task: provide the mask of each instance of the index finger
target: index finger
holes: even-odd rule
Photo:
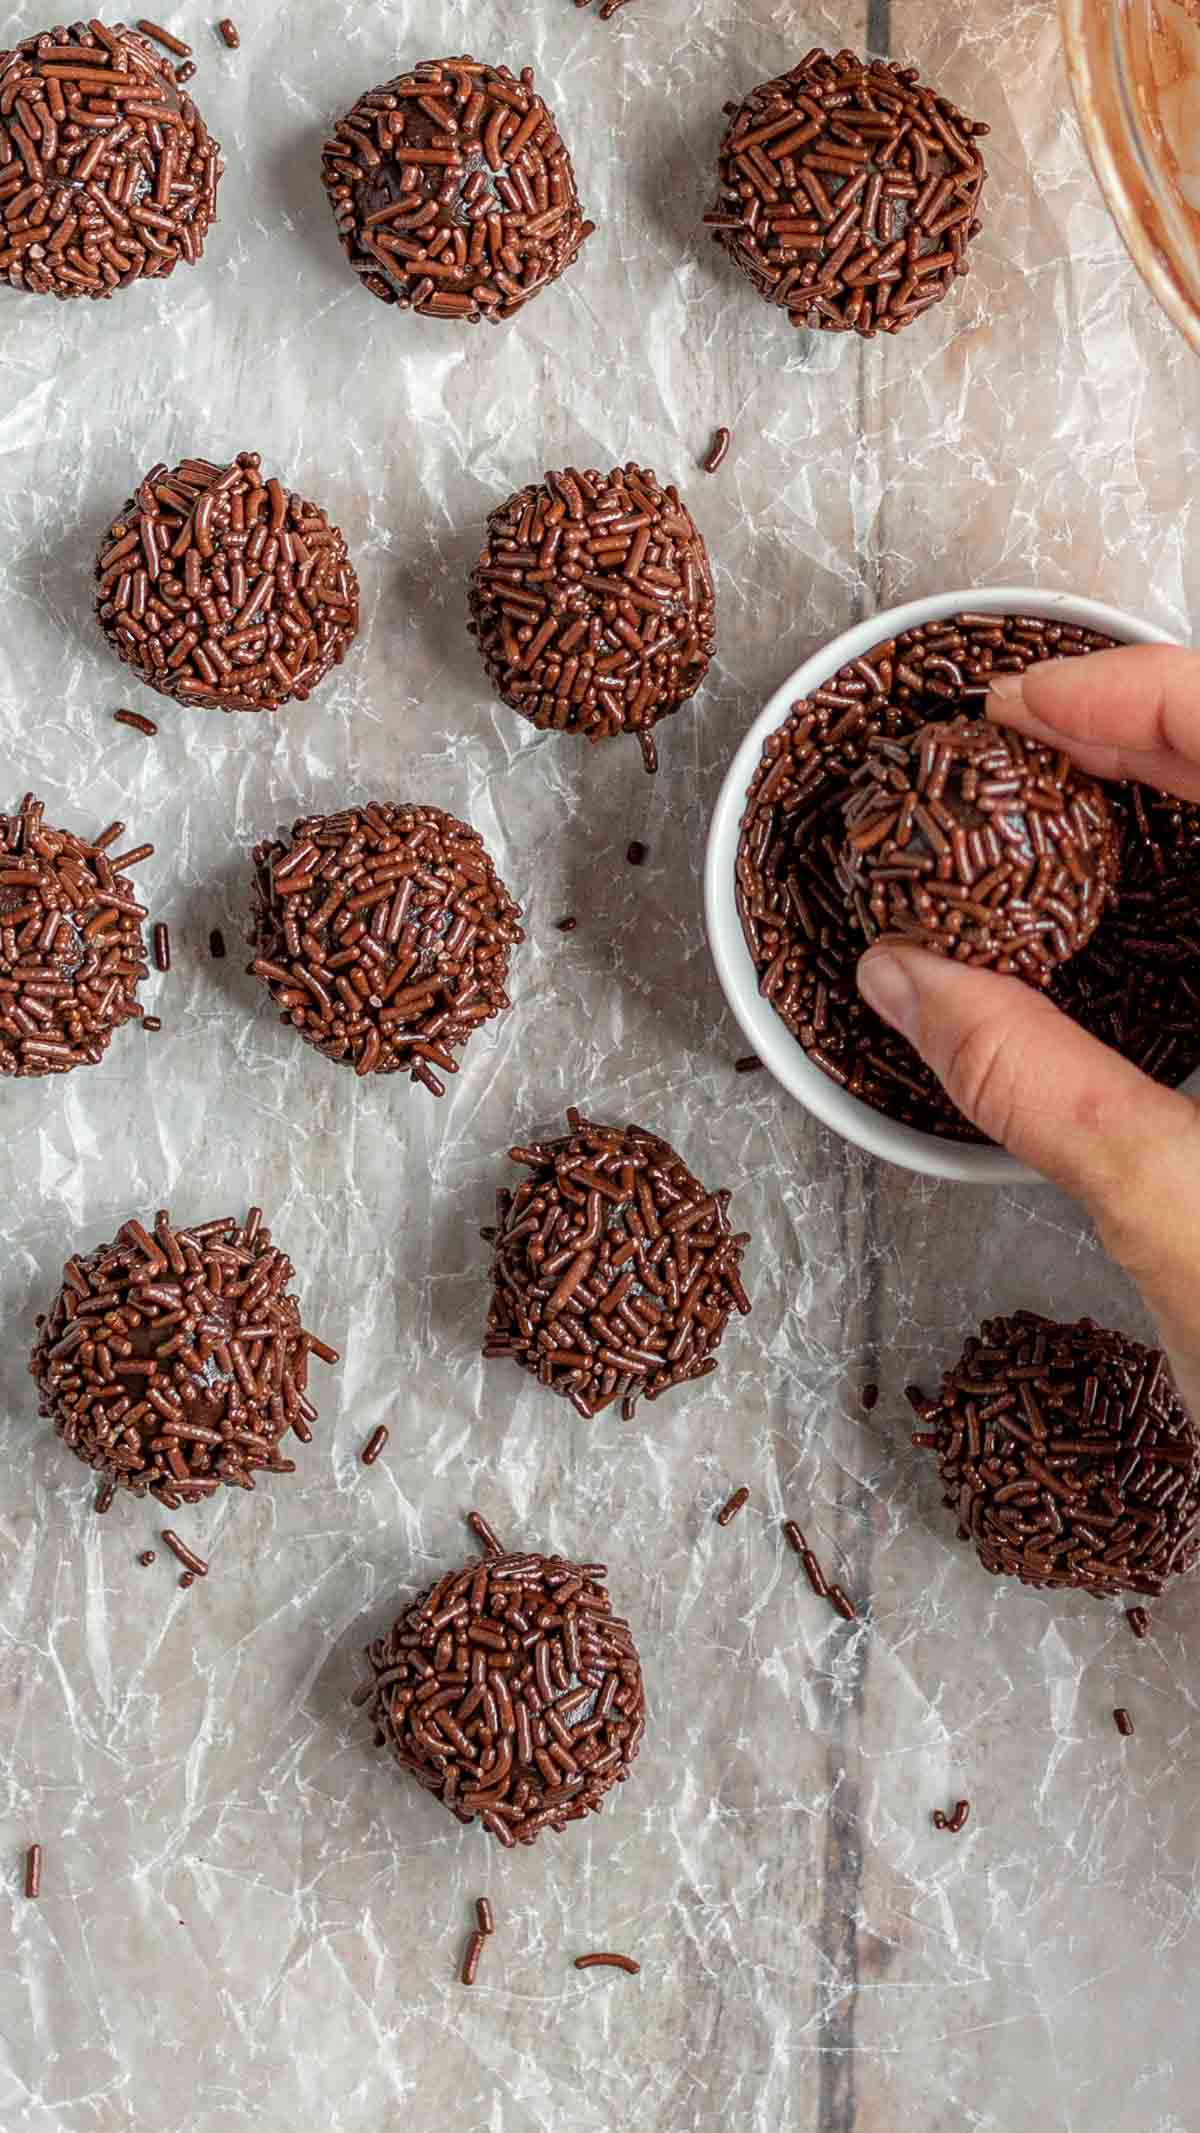
[[[987,716],[1041,742],[1066,751],[1080,768],[1101,779],[1134,779],[1190,801],[1200,801],[1200,652],[1165,646],[1132,646],[1034,665],[1021,674],[1001,674],[992,683],[986,706]]]

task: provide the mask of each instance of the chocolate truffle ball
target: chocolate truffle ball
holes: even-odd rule
[[[875,738],[853,778],[845,808],[846,846],[838,873],[868,941],[883,933],[904,935],[943,956],[1045,985],[1058,967],[1087,944],[1107,909],[1118,870],[1117,837],[1103,786],[1074,769],[1067,756],[986,721],[959,717],[925,726],[908,738]]]
[[[765,300],[786,310],[792,325],[872,336],[896,332],[943,298],[968,269],[967,247],[981,226],[976,218],[986,171],[975,140],[990,128],[964,118],[955,106],[921,83],[915,68],[815,50],[790,72],[755,88],[741,105],[725,105],[731,119],[718,153],[718,201],[705,218],[715,237]]]
[[[147,39],[131,29],[94,22],[34,34],[0,56],[0,277],[15,289],[67,298],[104,298],[140,280],[166,277],[181,260],[196,264],[216,214],[216,195],[224,160],[194,104],[179,86],[169,62]]]
[[[151,855],[153,846],[133,847],[110,857],[110,847],[123,836],[124,825],[116,822],[93,843],[44,824],[44,804],[27,794],[15,815],[0,815],[0,1076],[28,1077],[68,1072],[76,1066],[100,1062],[116,1029],[141,1016],[137,987],[148,973],[141,921],[146,915],[123,868]]]
[[[598,1812],[612,1786],[627,1779],[644,1731],[645,1702],[638,1654],[627,1623],[612,1614],[603,1566],[532,1554],[489,1554],[448,1575],[414,1604],[366,1652],[375,1676],[355,1700],[369,1699],[379,1744],[465,1824],[479,1817],[485,1830],[508,1848]]]
[[[1200,1439],[1174,1389],[1165,1356],[1087,1319],[1065,1325],[1021,1311],[985,1322],[930,1401],[912,1386],[907,1395],[924,1428],[913,1441],[936,1452],[947,1506],[958,1515],[960,1539],[973,1541],[984,1569],[1039,1587],[1067,1587],[1109,1596],[1125,1591],[1157,1595],[1171,1575],[1188,1570],[1200,1551]]]
[[[363,286],[383,301],[438,318],[498,322],[511,316],[569,267],[595,226],[582,217],[571,160],[551,114],[534,88],[531,68],[519,75],[464,57],[428,61],[363,96],[323,145],[322,172],[343,247]]]
[[[29,1369],[39,1384],[40,1408],[78,1458],[105,1476],[102,1508],[118,1487],[156,1498],[170,1507],[199,1501],[225,1484],[253,1489],[255,1472],[287,1473],[295,1470],[279,1449],[290,1428],[304,1442],[317,1415],[306,1393],[309,1353],[336,1363],[337,1353],[302,1329],[297,1298],[286,1288],[295,1271],[254,1208],[242,1224],[232,1217],[175,1230],[164,1210],[156,1215],[152,1235],[135,1218],[126,1222],[112,1243],[67,1261],[59,1294],[40,1328]]]
[[[456,1056],[478,1026],[510,1007],[506,986],[511,950],[524,939],[520,916],[476,830],[437,807],[375,802],[332,815],[303,818],[294,824],[289,842],[265,841],[254,852],[254,960],[248,969],[265,982],[285,1021],[327,1056],[359,1074],[405,1072],[440,1097],[446,1088],[438,1073],[457,1073]]]
[[[259,454],[243,453],[224,466],[198,460],[152,467],[105,536],[95,566],[97,618],[112,648],[146,685],[186,705],[244,712],[274,711],[309,694],[345,656],[359,628],[359,590],[343,536],[320,508],[261,475]]]
[[[631,463],[604,476],[594,470],[553,472],[512,496],[489,516],[486,544],[473,572],[469,592],[470,620],[491,684],[501,699],[538,727],[582,735],[594,743],[627,732],[637,736],[648,772],[658,767],[652,728],[688,700],[703,682],[714,646],[714,592],[704,540],[674,487],[661,488],[654,474]]]
[[[727,1213],[729,1192],[707,1192],[664,1138],[635,1125],[618,1128],[591,1123],[570,1109],[567,1137],[511,1149],[511,1157],[531,1173],[515,1190],[497,1194],[497,1226],[482,1233],[493,1245],[493,1294],[483,1352],[486,1359],[513,1359],[589,1419],[620,1399],[624,1418],[631,1419],[641,1396],[653,1401],[675,1386],[710,1375],[731,1309],[751,1310],[738,1268],[749,1233],[732,1234]]]

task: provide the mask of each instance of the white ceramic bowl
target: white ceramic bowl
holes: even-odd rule
[[[781,684],[743,738],[727,773],[711,820],[705,866],[705,919],[717,974],[728,1003],[749,1043],[778,1082],[819,1119],[865,1151],[927,1176],[973,1183],[1013,1183],[1033,1175],[999,1147],[954,1143],[891,1120],[846,1091],[813,1064],[758,988],[757,976],[743,934],[735,897],[735,866],[745,798],[768,735],[783,724],[796,701],[828,682],[841,667],[903,631],[959,612],[1025,614],[1098,630],[1126,643],[1168,642],[1164,631],[1094,600],[1021,588],[999,587],[946,593],[879,613],[842,634],[813,656]]]

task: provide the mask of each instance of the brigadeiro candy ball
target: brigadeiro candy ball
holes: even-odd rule
[[[165,58],[137,31],[92,21],[33,35],[0,56],[0,278],[20,290],[66,298],[104,298],[140,280],[167,277],[180,261],[196,263],[216,214],[216,192],[224,166],[221,152]]]
[[[930,1400],[911,1386],[907,1395],[923,1426],[913,1442],[936,1453],[947,1505],[957,1513],[960,1539],[973,1541],[984,1569],[1039,1587],[1068,1587],[1108,1596],[1127,1591],[1157,1595],[1171,1576],[1189,1569],[1200,1551],[1200,1439],[1174,1388],[1165,1356],[1087,1319],[1066,1325],[1023,1311],[986,1321]]]
[[[345,656],[359,628],[359,589],[343,536],[320,508],[260,474],[260,455],[245,452],[223,466],[196,459],[152,468],[103,539],[95,569],[97,618],[113,649],[146,685],[184,704],[235,712],[277,711],[294,699],[303,701]]]
[[[568,468],[516,493],[490,515],[485,546],[472,574],[469,592],[471,623],[491,684],[503,701],[541,728],[581,734],[594,743],[626,732],[637,736],[648,772],[658,767],[652,728],[693,696],[705,678],[714,645],[714,592],[704,540],[674,487],[661,488],[654,474],[631,463],[606,475]]]
[[[715,237],[767,301],[786,310],[792,324],[831,331],[896,332],[943,298],[968,268],[967,247],[980,228],[977,216],[986,170],[975,141],[990,130],[920,83],[918,69],[814,50],[791,71],[754,89],[742,104],[724,106],[731,119],[718,154],[718,201],[705,218]]]
[[[151,1234],[134,1218],[125,1223],[112,1243],[67,1261],[59,1294],[41,1328],[29,1368],[39,1385],[41,1410],[75,1454],[104,1477],[97,1508],[106,1509],[118,1487],[156,1498],[170,1507],[199,1501],[225,1484],[253,1490],[255,1472],[294,1472],[280,1450],[289,1429],[307,1443],[317,1413],[306,1393],[309,1354],[336,1364],[337,1353],[302,1328],[297,1298],[287,1289],[295,1271],[254,1208],[242,1224],[233,1216],[175,1230],[166,1212],[158,1212]]]
[[[531,1174],[514,1190],[497,1194],[497,1226],[482,1233],[493,1246],[493,1295],[483,1352],[486,1359],[510,1358],[590,1419],[619,1399],[625,1419],[631,1419],[641,1396],[653,1401],[673,1387],[711,1374],[731,1309],[751,1310],[738,1268],[749,1233],[733,1234],[727,1215],[729,1192],[708,1193],[665,1139],[634,1124],[621,1128],[590,1123],[571,1108],[566,1137],[509,1151]]]
[[[558,1831],[600,1809],[610,1788],[628,1777],[645,1728],[645,1700],[638,1654],[628,1624],[611,1612],[605,1566],[534,1554],[488,1554],[447,1576],[400,1616],[391,1631],[367,1647],[373,1678],[355,1699],[369,1702],[378,1742],[464,1824],[476,1819],[505,1847],[532,1842],[548,1827]]]
[[[146,915],[124,870],[152,854],[153,846],[128,843],[122,852],[110,855],[110,847],[124,836],[124,824],[114,823],[93,842],[44,824],[44,804],[27,794],[15,815],[0,815],[0,1076],[27,1077],[68,1072],[76,1066],[100,1062],[116,1029],[141,1016],[137,987],[148,974],[141,921]]]
[[[1087,944],[1108,907],[1118,872],[1118,842],[1103,786],[1074,769],[1067,756],[985,721],[963,717],[926,725],[908,739],[876,738],[853,779],[845,809],[846,843],[838,871],[868,941],[884,933],[904,935],[943,956],[1045,985],[1058,967]]]
[[[248,970],[265,982],[282,1016],[327,1057],[367,1074],[404,1072],[440,1097],[446,1088],[438,1073],[457,1073],[459,1052],[477,1027],[509,1008],[507,977],[512,948],[524,939],[519,913],[476,830],[437,807],[377,802],[295,822],[288,842],[266,841],[254,850],[254,959]]]
[[[465,57],[428,61],[363,96],[323,146],[323,177],[344,250],[365,288],[380,299],[433,317],[494,323],[511,316],[570,265],[595,226],[582,217],[571,160],[549,110],[534,89],[531,68],[519,75]]]

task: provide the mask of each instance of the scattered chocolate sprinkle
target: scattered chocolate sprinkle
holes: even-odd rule
[[[216,193],[225,164],[191,99],[181,95],[169,61],[139,31],[92,21],[37,33],[0,55],[0,280],[16,289],[58,297],[103,299],[139,280],[167,277],[181,261],[196,264],[216,214]]]
[[[652,728],[691,698],[703,682],[713,649],[715,608],[711,572],[703,538],[674,486],[661,487],[653,473],[631,462],[606,474],[568,468],[518,492],[490,514],[485,546],[472,574],[469,591],[470,623],[492,686],[503,701],[542,729],[570,732],[596,742],[629,732],[637,737],[648,772],[658,767]]]
[[[606,21],[612,18],[624,6],[629,4],[629,0],[601,0],[601,4],[597,11],[599,19]],[[577,10],[589,6],[589,0],[573,0]]]
[[[791,71],[758,87],[738,106],[726,105],[730,120],[718,154],[718,201],[704,219],[721,245],[765,300],[786,310],[791,324],[825,331],[896,332],[945,296],[968,269],[967,247],[980,228],[977,217],[986,171],[975,140],[989,131],[920,82],[918,69],[814,49]]]
[[[156,1552],[151,1549],[142,1552],[137,1559],[140,1566],[144,1567],[148,1567],[156,1561]]]
[[[170,971],[171,963],[169,928],[165,922],[156,922],[153,929],[153,956],[156,969],[164,974]]]
[[[742,1056],[735,1061],[735,1072],[744,1075],[762,1071],[763,1063],[756,1053]]]
[[[154,848],[112,859],[106,847],[123,832],[120,824],[93,843],[45,824],[43,804],[28,793],[13,816],[0,814],[0,1078],[62,1074],[101,1061],[115,1031],[139,1015],[138,986],[148,974],[141,920],[147,916],[123,870]]]
[[[106,1478],[100,1485],[93,1507],[96,1514],[102,1515],[108,1512],[115,1498],[117,1483],[111,1478]]]
[[[573,932],[577,928],[578,920],[575,916],[569,915],[557,922],[557,930],[564,933]]]
[[[36,1900],[40,1895],[43,1852],[41,1844],[34,1842],[27,1850],[25,1866],[24,1893],[26,1900]]]
[[[634,1959],[623,1954],[605,1951],[582,1955],[575,1958],[574,1966],[579,1970],[586,1970],[595,1967],[611,1967],[619,1969],[629,1975],[640,1974],[640,1964]]]
[[[367,1692],[379,1742],[463,1823],[478,1818],[502,1846],[532,1842],[548,1826],[558,1830],[600,1808],[610,1787],[628,1777],[645,1727],[645,1699],[636,1649],[627,1622],[612,1615],[602,1567],[534,1554],[486,1555],[449,1574],[400,1616],[391,1631],[367,1648],[374,1680]]]
[[[143,715],[127,709],[119,709],[112,714],[114,722],[136,730],[149,737],[157,735],[159,728],[154,721]]]
[[[210,956],[214,959],[224,959],[227,952],[223,933],[219,928],[215,928],[210,931],[209,938],[209,948]]]
[[[288,842],[268,840],[254,850],[254,937],[257,954],[248,971],[263,980],[286,1021],[328,1058],[352,1067],[357,1075],[403,1072],[440,1097],[473,1030],[510,1007],[506,986],[511,950],[524,939],[518,906],[512,901],[477,831],[439,808],[374,802],[295,822]]]
[[[477,1511],[473,1510],[467,1514],[466,1523],[485,1553],[499,1555],[503,1553],[502,1545],[487,1520]]]
[[[222,18],[217,25],[218,31],[226,47],[231,50],[237,50],[240,46],[240,34],[234,22],[228,18]]]
[[[485,1934],[477,1929],[472,1935],[467,1945],[460,1974],[461,1983],[465,1986],[471,1986],[475,1982],[480,1958],[485,1942]]]
[[[827,1597],[834,1610],[843,1620],[852,1621],[857,1619],[856,1607],[838,1584],[830,1584],[827,1589]]]
[[[156,1033],[162,1030],[163,1025],[160,1017],[152,1015],[143,1015],[141,1025],[144,1032],[151,1033]]]
[[[181,1589],[189,1589],[195,1584],[195,1574],[189,1571],[182,1573],[177,1583]]]
[[[938,1808],[933,1811],[931,1818],[934,1828],[940,1831],[946,1831],[949,1827],[949,1820],[942,1809]]]
[[[193,1576],[207,1577],[209,1567],[208,1563],[188,1547],[172,1529],[164,1529],[161,1536],[164,1543]]]
[[[716,1522],[722,1527],[728,1526],[748,1501],[750,1493],[749,1488],[743,1485],[738,1488],[728,1499],[717,1514]]]
[[[389,1434],[388,1428],[381,1424],[374,1431],[363,1447],[360,1457],[362,1465],[369,1467],[375,1463],[387,1443]]]
[[[864,1386],[861,1397],[863,1410],[870,1413],[877,1405],[880,1394],[880,1389],[877,1383],[871,1382]]]
[[[582,218],[571,159],[527,66],[519,76],[466,57],[428,61],[361,97],[322,147],[322,176],[344,251],[365,288],[381,300],[428,316],[470,323],[506,320],[569,267],[595,226]]]
[[[132,1218],[112,1242],[66,1262],[62,1287],[42,1325],[29,1368],[39,1384],[39,1407],[77,1457],[102,1473],[104,1491],[122,1486],[140,1497],[148,1492],[170,1508],[200,1501],[225,1483],[253,1490],[255,1471],[293,1472],[279,1448],[289,1428],[317,1417],[306,1391],[309,1353],[336,1360],[336,1354],[302,1330],[298,1302],[287,1288],[294,1270],[254,1208],[240,1225],[233,1217],[176,1230],[161,1210],[150,1233]]]
[[[640,867],[644,863],[647,856],[647,846],[639,840],[634,839],[627,847],[626,858],[629,865],[635,867]]]
[[[1045,986],[1057,967],[1088,943],[1111,901],[1118,868],[1116,836],[1104,788],[1074,768],[1068,757],[1010,730],[964,715],[931,723],[909,738],[873,739],[844,804],[846,840],[837,875],[868,942],[883,934],[906,936],[935,953]]]
[[[192,47],[155,22],[145,19],[137,20],[136,28],[144,36],[154,40],[179,59],[189,59],[192,55]]]
[[[1113,1718],[1118,1732],[1125,1737],[1130,1737],[1136,1732],[1133,1720],[1128,1710],[1122,1707],[1114,1709]]]
[[[794,1520],[786,1520],[782,1529],[788,1543],[800,1559],[810,1586],[815,1595],[822,1598],[829,1598],[831,1593],[816,1556],[810,1548],[802,1531]]]
[[[702,468],[704,472],[711,474],[717,471],[726,457],[731,441],[731,432],[727,426],[719,426],[714,433],[707,456],[702,462]]]
[[[947,1826],[951,1833],[959,1833],[965,1825],[969,1817],[970,1811],[970,1804],[967,1800],[963,1799],[957,1802]]]
[[[933,720],[981,705],[993,674],[1022,671],[1039,660],[1082,655],[1112,646],[1111,638],[1039,617],[965,615],[913,629],[842,668],[830,683],[796,705],[782,727],[769,738],[747,796],[737,859],[737,901],[760,990],[814,1063],[861,1101],[897,1120],[954,1140],[979,1140],[909,1045],[868,1010],[854,982],[863,936],[835,876],[836,859],[844,837],[842,807],[871,738],[905,738]],[[1163,1082],[1176,1086],[1200,1063],[1200,809],[1138,786],[1109,787],[1109,802],[1121,841],[1120,884],[1114,901],[1088,946],[1059,970],[1048,989],[1051,998],[1085,1028]]]
[[[620,1128],[591,1123],[571,1108],[567,1137],[510,1149],[511,1158],[531,1173],[515,1190],[497,1193],[497,1229],[492,1258],[493,1295],[483,1350],[485,1358],[515,1360],[589,1419],[620,1399],[623,1418],[632,1420],[639,1398],[657,1399],[674,1386],[710,1375],[731,1310],[750,1311],[738,1266],[749,1234],[730,1231],[727,1190],[709,1194],[663,1138],[634,1124]]]
[[[188,59],[175,69],[175,81],[182,86],[189,82],[195,77],[197,70],[194,60]]]
[[[162,462],[151,468],[104,538],[95,564],[97,618],[113,650],[148,686],[187,705],[241,712],[277,711],[292,700],[303,701],[345,656],[359,628],[359,590],[343,536],[321,509],[260,474],[260,455],[245,451],[224,466],[189,458],[170,471]]]
[[[478,1931],[483,1935],[491,1935],[495,1930],[493,1910],[488,1897],[478,1897],[476,1904],[476,1911]]]
[[[1064,1325],[1024,1311],[987,1321],[943,1379],[936,1401],[917,1394],[911,1402],[933,1429],[945,1503],[957,1513],[960,1539],[973,1541],[984,1569],[1038,1587],[1066,1587],[1112,1596],[1125,1590],[1157,1596],[1172,1575],[1188,1570],[1200,1552],[1200,1439],[1174,1389],[1165,1356],[1087,1319]]]
[[[1142,1640],[1148,1636],[1151,1626],[1151,1617],[1144,1607],[1134,1607],[1126,1610],[1126,1619],[1133,1634],[1137,1639]]]

